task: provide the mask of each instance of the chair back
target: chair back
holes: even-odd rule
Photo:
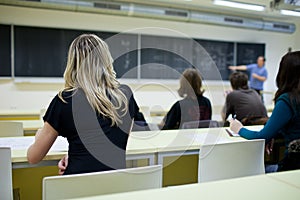
[[[0,147],[0,198],[3,199],[8,200],[12,200],[13,198],[13,192],[12,187],[13,189],[12,182],[12,173],[11,154],[11,149],[8,147]]]
[[[141,121],[135,121],[133,124],[132,131],[150,131],[159,130],[159,128],[157,124],[153,123],[149,123]]]
[[[257,140],[253,140],[239,141],[227,143],[217,144],[204,145],[200,147],[199,157],[198,178],[199,183],[218,180],[241,177],[245,176],[256,175],[265,173],[264,164],[264,152],[265,142],[262,138]]]
[[[182,129],[187,129],[204,128],[208,128],[219,127],[219,125],[218,121],[212,120],[199,120],[201,121],[196,121],[184,122],[182,126]]]
[[[248,116],[250,117],[246,117],[241,120],[241,122],[244,126],[259,125],[265,125],[267,122],[269,118],[270,117],[264,116]]]
[[[141,167],[106,171],[80,174],[70,175],[55,176],[45,177],[43,180],[43,199],[45,200],[73,198],[115,193],[156,188],[162,188],[162,165],[152,165],[154,166]]]
[[[23,130],[23,124],[22,122],[4,121],[0,121],[0,137],[9,137],[22,136],[24,135]]]

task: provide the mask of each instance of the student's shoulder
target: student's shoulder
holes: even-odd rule
[[[234,90],[230,92],[227,96],[228,97],[233,97],[238,96],[244,93],[246,91],[242,90],[236,89],[238,90]]]
[[[62,94],[58,93],[53,97],[52,102],[65,103],[70,102],[72,98],[73,94],[72,96],[72,92],[67,91],[63,91],[60,93]]]
[[[236,100],[242,98],[240,97],[245,95],[244,94],[241,90],[235,90],[231,91],[228,95],[227,93],[226,100],[227,101],[233,101],[235,102]]]
[[[131,91],[131,89],[128,85],[124,84],[120,84],[119,87],[120,90],[127,90]]]
[[[289,104],[290,104],[290,100],[289,95],[288,93],[285,93],[281,94],[278,98],[276,102],[283,101]]]
[[[209,98],[202,95],[202,97],[205,101],[210,102],[210,99]]]
[[[211,104],[211,102],[209,98],[202,95],[199,95],[198,98],[198,102],[200,102],[204,103],[205,101],[205,104]]]
[[[127,98],[131,97],[133,93],[131,89],[128,85],[122,84],[120,84],[119,89],[122,90],[120,91],[124,93]]]
[[[252,64],[248,64],[246,65],[247,69],[249,69],[254,68],[259,66],[255,63],[250,63]]]

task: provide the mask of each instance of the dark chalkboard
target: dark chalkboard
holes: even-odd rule
[[[116,72],[117,76],[117,78],[138,78],[137,73],[138,73],[137,69],[138,63],[138,46],[137,42],[138,40],[138,36],[134,34],[117,33],[100,33],[100,37],[105,34],[109,37],[104,38],[110,49],[111,54],[114,60],[114,68]]]
[[[183,71],[193,65],[192,60],[192,44],[191,40],[186,39],[182,38],[177,38],[157,36],[148,36],[142,35],[141,40],[141,78],[160,79],[178,79]]]
[[[256,63],[259,56],[265,56],[265,44],[251,43],[237,43],[237,65],[247,65],[249,64]],[[250,78],[250,74],[251,75],[249,71],[244,71]]]
[[[265,54],[265,44],[251,43],[237,43],[237,65],[248,65],[246,64],[256,63],[258,56],[264,56]]]
[[[86,33],[92,33],[97,35],[108,42],[114,61],[114,65],[118,77],[122,76],[128,71],[137,65],[137,53],[134,51],[130,52],[126,51],[128,47],[133,49],[137,49],[137,36],[125,35],[114,33],[82,30],[59,29],[15,26],[15,77],[62,77],[65,69],[67,58],[67,54],[69,46],[74,39],[81,34]],[[137,78],[136,73],[128,73],[130,78]],[[113,40],[109,38],[114,38]]]
[[[75,37],[81,33],[80,31],[76,31],[57,29],[16,26],[15,27],[15,76],[28,77],[62,77],[66,65],[68,48],[70,44]]]
[[[196,66],[198,67],[204,79],[211,80],[228,80],[230,73],[228,66],[233,65],[234,57],[234,42],[227,42],[207,40],[202,40],[196,39],[197,45],[194,44],[193,51],[195,67]]]
[[[65,69],[67,58],[67,54],[70,43],[79,35],[83,33],[92,33],[96,34],[107,42],[114,61],[114,68],[118,78],[131,78],[135,79],[139,77],[143,79],[178,79],[180,75],[186,68],[193,67],[198,68],[201,73],[204,80],[228,80],[230,72],[227,67],[236,63],[236,65],[254,63],[258,55],[264,55],[265,48],[265,44],[245,43],[240,43],[199,39],[146,35],[140,35],[140,44],[138,44],[139,35],[135,34],[82,30],[61,29],[20,26],[14,26],[15,72],[15,77],[62,77]],[[1,71],[0,76],[11,76],[10,49],[10,26],[0,25],[0,39],[1,43],[0,50],[1,56],[0,63]],[[139,67],[139,59],[141,64]]]
[[[142,36],[141,43],[142,50],[141,53],[141,78],[177,79],[185,69],[193,66],[199,69],[199,70],[202,75],[203,79],[210,80],[228,80],[229,73],[228,66],[233,64],[234,52],[234,42],[225,42],[193,39],[157,36]]]
[[[9,25],[0,25],[0,77],[11,77],[11,26]]]

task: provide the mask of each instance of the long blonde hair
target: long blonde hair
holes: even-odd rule
[[[121,116],[125,115],[128,110],[128,102],[125,95],[119,89],[119,83],[116,79],[116,74],[112,66],[113,61],[107,45],[104,41],[94,34],[83,34],[74,39],[69,48],[67,64],[64,74],[65,84],[65,88],[59,92],[59,97],[64,101],[62,94],[63,91],[74,91],[78,89],[83,89],[89,103],[96,112],[111,119],[113,125],[121,123]]]

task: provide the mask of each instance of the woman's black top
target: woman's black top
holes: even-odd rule
[[[132,124],[132,120],[139,110],[131,91],[129,87],[125,85],[120,86],[121,91],[125,94],[128,100],[129,110],[125,115],[121,117],[122,123],[118,126],[111,126],[111,121],[109,118],[95,112],[89,104],[83,91],[79,89],[73,92],[62,92],[63,99],[67,102],[64,102],[56,95],[51,102],[43,118],[45,122],[47,122],[58,132],[60,136],[67,138],[69,145],[68,156],[69,154],[68,164],[64,174],[74,174],[101,171],[124,168],[126,167],[126,147],[129,134]]]

